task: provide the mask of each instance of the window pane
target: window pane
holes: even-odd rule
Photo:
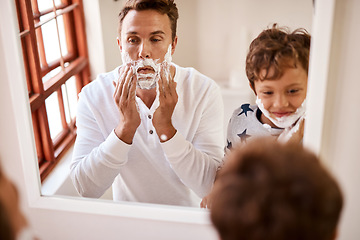
[[[53,4],[52,0],[37,0],[38,4],[39,11],[41,12],[42,11],[50,9],[48,8],[53,8]],[[56,0],[54,1],[56,6],[57,6],[61,4],[61,0]]]
[[[70,117],[73,118],[75,117],[77,105],[77,96],[76,83],[76,79],[74,76],[70,78],[62,87],[63,96],[65,108],[66,118],[67,123],[70,123]]]
[[[55,76],[59,73],[60,73],[62,69],[61,68],[60,66],[56,68],[51,71],[45,75],[42,79],[43,83]]]
[[[55,92],[49,96],[45,101],[48,119],[50,131],[51,138],[53,139],[61,132],[63,128],[62,127],[60,112],[58,99],[57,92]]]
[[[42,32],[44,44],[45,52],[47,63],[51,62],[55,60],[60,59],[60,51],[59,46],[58,37],[55,19],[48,22],[41,27],[42,28]]]
[[[38,8],[40,12],[46,10],[50,8],[53,8],[53,5],[52,0],[38,0]]]
[[[68,52],[67,46],[66,39],[64,24],[64,20],[62,15],[57,18],[58,20],[59,34],[60,38],[61,50],[63,56],[65,56],[69,53]]]

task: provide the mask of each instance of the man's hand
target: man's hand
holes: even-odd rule
[[[160,78],[158,82],[159,92],[159,106],[156,110],[153,117],[153,124],[159,137],[161,142],[164,142],[170,139],[175,135],[176,131],[172,124],[172,120],[171,120],[173,112],[178,100],[178,96],[176,90],[176,84],[173,79],[172,75],[166,67],[162,66],[160,73]]]
[[[113,82],[115,89],[114,93],[113,98],[119,110],[120,114],[120,121],[118,125],[115,129],[115,133],[119,139],[128,144],[131,144],[135,133],[137,129],[141,122],[140,116],[138,111],[137,106],[135,99],[136,91],[136,78],[131,68],[129,65],[121,67],[120,72],[119,79],[117,83]]]

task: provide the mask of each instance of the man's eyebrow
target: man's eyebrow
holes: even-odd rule
[[[152,32],[151,31],[150,35],[156,35],[160,34],[161,35],[165,35],[165,32],[160,30]],[[135,31],[130,31],[125,34],[130,35],[136,35],[139,33]]]
[[[164,32],[160,30],[152,32],[151,31],[151,35],[156,35],[160,34],[165,35],[165,32]]]
[[[130,31],[125,34],[129,35],[134,35],[139,34],[135,31]]]

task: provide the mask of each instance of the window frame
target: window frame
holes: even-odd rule
[[[66,152],[74,143],[76,136],[75,118],[70,117],[70,123],[66,121],[65,105],[62,92],[62,87],[71,77],[75,77],[75,81],[77,94],[81,91],[81,88],[90,82],[89,63],[87,50],[84,13],[82,0],[61,0],[61,4],[57,6],[53,0],[53,7],[39,12],[37,0],[15,0],[20,31],[19,35],[22,47],[26,78],[36,147],[41,181],[45,179]],[[59,47],[60,51],[60,58],[51,62],[46,61],[44,44],[41,27],[54,19],[55,21]],[[57,93],[62,126],[62,131],[54,138],[51,137],[45,100],[56,91]],[[68,53],[64,57],[61,51],[59,30],[57,20],[61,15],[63,19],[66,43]],[[43,82],[43,77],[51,71],[60,66],[61,72]],[[41,21],[40,17],[50,13],[54,14],[50,18]],[[64,63],[69,63],[66,67]]]

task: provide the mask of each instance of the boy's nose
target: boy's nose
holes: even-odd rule
[[[287,107],[289,104],[287,97],[281,94],[277,95],[273,105],[278,108]]]

